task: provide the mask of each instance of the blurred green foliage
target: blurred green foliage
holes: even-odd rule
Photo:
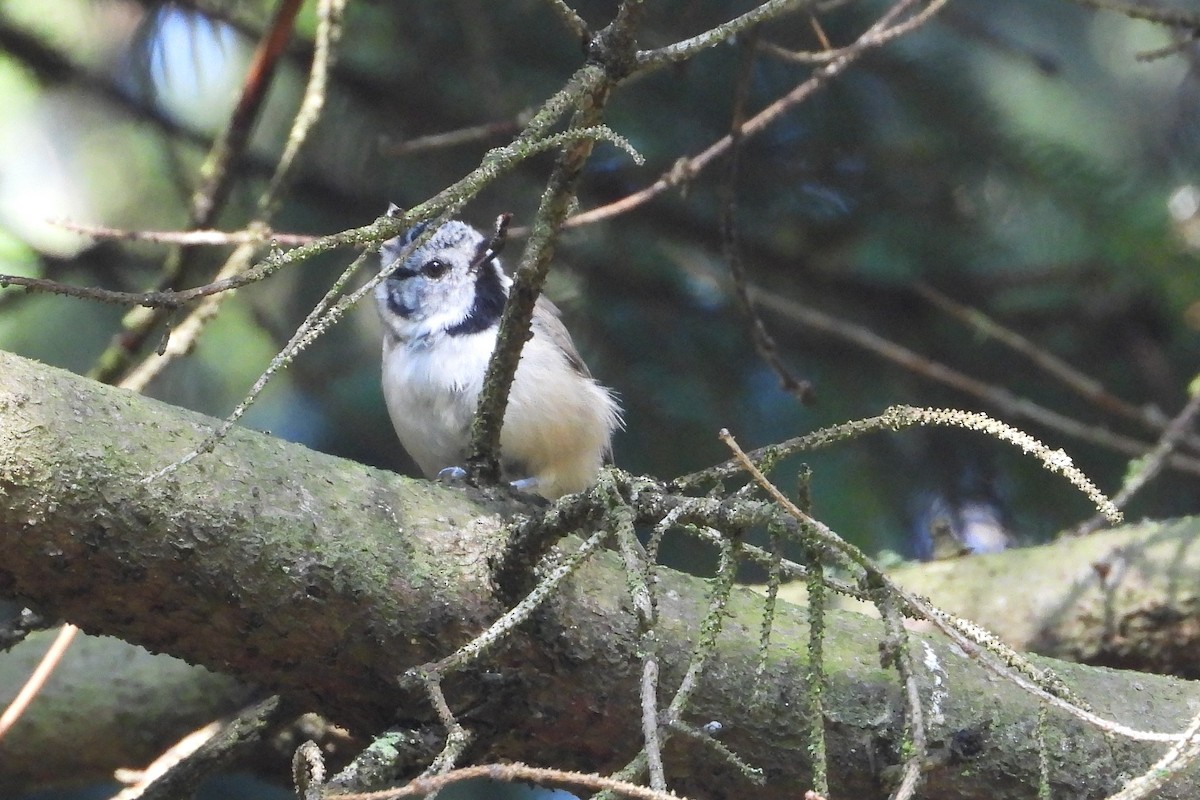
[[[916,296],[918,280],[983,311],[1096,378],[1130,403],[1177,411],[1200,355],[1196,215],[1187,202],[1197,167],[1198,53],[1193,44],[1157,61],[1139,62],[1136,53],[1170,44],[1170,31],[1062,2],[958,0],[929,25],[876,51],[743,146],[737,178],[737,222],[750,279],[765,290],[831,313],[992,385],[1085,422],[1153,439],[1152,433],[1112,416]],[[49,221],[62,219],[139,229],[180,228],[203,154],[234,102],[250,51],[273,3],[5,0],[0,18],[0,271],[131,290],[152,287],[166,248],[89,242]],[[783,316],[763,313],[786,363],[816,387],[817,404],[800,407],[755,353],[729,290],[717,221],[728,162],[719,161],[688,184],[620,217],[565,233],[551,286],[595,375],[620,391],[628,425],[616,444],[619,465],[667,478],[728,457],[714,434],[726,426],[749,448],[905,403],[991,410],[989,406]],[[396,146],[412,138],[484,123],[510,123],[562,85],[584,56],[547,4],[530,0],[409,4],[355,0],[326,110],[275,226],[280,231],[326,233],[368,223],[392,202],[412,206],[463,174],[511,133],[432,151],[396,156]],[[908,431],[813,454],[815,513],[867,549],[907,550],[915,504],[929,494],[982,494],[1004,511],[1020,540],[1035,541],[1090,514],[1086,501],[1018,455],[976,434]],[[249,416],[248,423],[323,450],[394,469],[406,469],[378,390],[378,332],[372,308],[362,307],[302,356]],[[648,158],[641,168],[612,147],[598,146],[581,187],[581,208],[593,208],[637,190],[728,132],[741,44],[730,42],[687,63],[632,80],[613,97],[607,122]],[[239,293],[188,358],[169,367],[149,393],[176,403],[224,416],[354,253],[343,251],[313,260]],[[120,309],[8,289],[0,293],[0,347],[85,372],[118,329]],[[245,222],[270,171],[305,79],[316,18],[309,3],[220,225],[233,231]],[[528,222],[552,162],[545,155],[496,182],[464,214],[480,227],[505,210]],[[751,6],[705,0],[648,3],[643,46],[672,42]],[[1053,446],[1063,446],[1107,491],[1117,490],[1127,457],[1009,417]],[[805,79],[813,69],[758,53],[751,70],[749,111],[757,111]],[[1133,516],[1196,512],[1196,476],[1167,475],[1130,508]],[[855,1],[820,16],[820,27],[833,43],[848,43],[885,5]],[[813,25],[802,14],[763,27],[761,39],[791,48],[817,48]],[[225,252],[195,258],[185,284],[205,283]],[[578,4],[590,24],[605,24],[612,2]]]

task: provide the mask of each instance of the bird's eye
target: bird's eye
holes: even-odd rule
[[[431,259],[422,266],[421,270],[422,274],[429,278],[436,279],[444,275],[449,270],[449,265],[438,259]]]

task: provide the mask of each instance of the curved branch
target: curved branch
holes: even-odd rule
[[[411,481],[238,429],[222,456],[148,486],[141,478],[203,435],[213,421],[0,352],[0,584],[93,631],[115,634],[282,692],[361,731],[437,719],[420,694],[402,692],[395,677],[407,667],[437,660],[480,632],[505,611],[489,576],[488,557],[504,549],[503,518],[515,509],[487,496]],[[459,721],[476,735],[475,758],[523,760],[602,771],[625,763],[638,747],[640,639],[617,556],[599,552],[504,650],[481,666],[490,678],[464,671],[446,690]],[[793,796],[808,783],[807,703],[800,702],[808,674],[806,614],[781,606],[761,673],[758,635],[762,599],[747,591],[734,591],[708,670],[691,700],[690,724],[722,723],[721,742],[751,766],[770,766],[767,784],[753,792],[766,800]],[[913,636],[926,660],[934,660],[946,694],[928,731],[932,755],[960,735],[985,743],[977,752],[928,764],[924,785],[931,796],[986,797],[1000,784],[1036,784],[1038,765],[1024,746],[1036,726],[1038,704],[1025,692],[985,675],[974,661],[942,639]],[[882,799],[881,768],[901,762],[901,689],[878,664],[877,622],[846,612],[827,619],[825,695],[830,785],[838,795]],[[1198,690],[1187,682],[1057,664],[1053,667],[1104,716],[1167,730],[1180,730]],[[1073,743],[1053,759],[1052,781],[1067,781],[1082,794],[1101,797],[1158,759],[1163,745],[1127,741],[1113,749],[1100,732],[1050,711],[1046,736]],[[660,686],[678,687],[695,645],[708,594],[705,581],[660,569]],[[668,784],[678,792],[735,797],[750,790],[739,771],[714,767],[709,751],[677,740],[664,753]],[[644,524],[669,513],[675,500],[646,490],[634,504]],[[1166,798],[1195,797],[1196,780],[1182,777],[1163,791]],[[918,690],[927,697],[935,675],[918,666]],[[746,686],[760,686],[759,700],[747,703]]]

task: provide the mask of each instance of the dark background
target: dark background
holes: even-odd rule
[[[749,280],[771,294],[825,311],[985,382],[1085,423],[1153,439],[1153,432],[1103,409],[917,296],[920,281],[984,312],[1097,380],[1133,405],[1178,410],[1199,353],[1194,220],[1197,85],[1193,47],[1143,64],[1135,56],[1173,41],[1164,28],[1049,0],[997,3],[960,0],[924,28],[877,51],[743,146],[736,185],[737,221]],[[63,219],[128,228],[179,229],[209,137],[229,113],[267,3],[7,2],[0,4],[0,270],[136,291],[152,286],[166,247],[89,242],[50,221]],[[714,433],[725,425],[749,448],[880,411],[892,402],[989,410],[1069,453],[1110,494],[1118,488],[1128,457],[1005,413],[778,313],[762,312],[789,369],[815,384],[816,404],[799,406],[751,348],[748,325],[731,300],[718,220],[729,163],[722,159],[692,181],[627,214],[564,234],[548,292],[561,304],[592,371],[621,394],[628,425],[616,442],[618,464],[667,478],[727,457]],[[413,206],[464,173],[510,134],[411,155],[393,155],[398,142],[483,123],[508,123],[552,93],[582,61],[580,48],[545,3],[457,1],[443,4],[353,3],[327,110],[274,226],[283,232],[328,233],[370,222],[391,202]],[[1090,513],[1085,501],[1023,457],[974,433],[913,431],[872,437],[813,455],[815,511],[839,532],[871,549],[907,550],[914,511],[932,496],[982,496],[1001,510],[1018,541],[1039,541]],[[380,400],[375,312],[365,303],[276,380],[246,422],[320,449],[391,469],[407,470]],[[741,47],[728,43],[685,64],[635,79],[616,91],[607,121],[647,158],[641,168],[612,146],[600,145],[581,185],[581,208],[593,208],[651,183],[681,156],[698,153],[728,130]],[[202,338],[198,350],[150,385],[152,395],[216,415],[226,415],[354,252],[339,250],[242,292]],[[87,371],[115,332],[120,308],[9,289],[0,294],[0,346],[80,371]],[[309,3],[219,227],[233,231],[245,223],[277,153],[305,78],[314,21]],[[463,214],[481,228],[505,210],[527,224],[553,161],[536,157],[483,193]],[[665,44],[750,7],[747,3],[649,3],[642,45]],[[758,53],[750,73],[748,107],[754,112],[802,81],[812,69]],[[1133,517],[1193,512],[1196,477],[1166,476],[1132,505]],[[846,44],[884,5],[854,2],[819,18],[830,41]],[[795,48],[817,48],[813,26],[800,14],[764,27],[761,39]],[[201,255],[182,283],[203,284],[225,251]],[[590,1],[579,8],[592,25],[606,22],[612,4]]]
[[[816,308],[986,383],[1086,424],[1154,440],[1156,433],[1077,394],[1021,356],[933,306],[917,292],[925,284],[982,312],[1095,379],[1131,405],[1177,413],[1200,357],[1196,214],[1200,85],[1195,45],[1146,62],[1137,56],[1174,43],[1171,30],[1057,0],[956,0],[928,26],[872,53],[741,148],[735,217],[749,280],[774,297]],[[89,241],[55,224],[56,219],[158,231],[180,228],[210,136],[225,122],[271,3],[1,0],[0,13],[0,271],[138,292],[154,284],[166,247]],[[1109,494],[1118,490],[1130,458],[996,408],[773,310],[761,312],[789,369],[815,386],[816,403],[800,406],[753,350],[748,324],[732,300],[719,223],[729,160],[720,160],[686,184],[627,214],[565,233],[547,292],[558,302],[593,373],[621,394],[627,426],[615,444],[620,467],[668,478],[727,458],[715,432],[726,426],[749,448],[905,404],[986,410],[1065,450]],[[413,206],[475,167],[486,149],[507,142],[521,113],[547,98],[583,62],[581,49],[545,2],[402,3],[353,1],[327,108],[273,227],[283,232],[323,234],[367,224],[392,203]],[[1085,499],[1011,448],[970,432],[913,430],[869,437],[810,455],[816,516],[867,550],[913,553],[923,511],[936,501],[987,503],[1019,543],[1041,541],[1092,513]],[[391,429],[378,386],[379,332],[374,310],[364,303],[277,379],[245,421],[280,436],[388,469],[410,470]],[[728,131],[744,41],[628,82],[615,93],[606,121],[647,158],[643,167],[609,144],[598,146],[580,187],[581,209],[603,205],[651,183],[682,156],[697,154]],[[195,354],[170,366],[148,393],[220,417],[229,412],[355,252],[343,250],[313,260],[239,293],[201,339]],[[122,308],[0,289],[0,347],[87,372],[116,332]],[[315,19],[309,2],[218,227],[233,231],[244,225],[270,172],[307,76]],[[528,224],[554,161],[537,156],[486,190],[462,215],[481,228],[503,211]],[[641,46],[667,44],[750,8],[751,3],[649,2]],[[1167,472],[1129,506],[1131,518],[1195,513],[1197,476]],[[813,69],[758,52],[749,73],[748,108],[752,114],[805,79]],[[850,43],[886,5],[859,1],[820,15],[820,27],[834,44]],[[405,155],[395,150],[413,138],[489,122],[503,131],[459,146]],[[763,27],[761,40],[808,51],[819,46],[811,20],[798,14]],[[198,257],[179,287],[207,282],[226,250]],[[586,1],[575,5],[593,26],[606,24],[614,4]],[[667,552],[672,563],[703,570],[704,554]],[[775,473],[791,489],[796,463]]]

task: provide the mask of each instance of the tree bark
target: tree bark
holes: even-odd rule
[[[422,725],[436,719],[421,695],[401,691],[396,675],[453,651],[505,611],[488,576],[488,558],[501,552],[512,503],[384,473],[245,430],[236,430],[211,453],[155,482],[141,480],[190,449],[210,431],[215,421],[0,352],[0,594],[22,597],[95,633],[109,634],[275,690],[365,734],[391,724]],[[625,763],[640,748],[640,637],[619,558],[601,552],[493,657],[447,684],[449,704],[476,738],[468,760],[513,759],[541,765],[608,771]],[[807,627],[803,610],[785,606],[777,617],[764,674],[756,674],[762,598],[738,589],[729,603],[724,629],[687,718],[694,723],[721,722],[721,742],[767,775],[767,786],[756,789],[710,748],[675,737],[666,752],[670,786],[695,797],[796,797],[809,785]],[[1040,761],[1033,741],[1039,702],[937,637],[911,638],[934,756],[925,777],[927,797],[1032,797]],[[902,762],[904,702],[895,673],[879,665],[880,623],[847,611],[827,618],[825,724],[834,797],[886,797],[886,768]],[[1059,711],[1050,711],[1046,737],[1054,797],[1102,797],[1151,764],[1164,747],[1112,738]],[[1097,712],[1139,728],[1179,731],[1200,694],[1189,682],[1054,662],[1053,667]],[[669,697],[686,667],[707,602],[705,580],[663,570],[658,608],[662,663],[660,699]],[[1197,797],[1200,781],[1188,776],[1172,784],[1164,797]]]
[[[909,565],[890,571],[893,578],[907,590],[933,598],[942,608],[981,624],[1016,649],[1081,663],[1193,678],[1200,677],[1200,663],[1196,658],[1200,642],[1200,517],[1173,520],[1149,521],[1037,547],[1021,548],[996,554]],[[802,587],[788,587],[780,594],[795,602],[803,602]],[[843,607],[867,610],[852,600]]]

